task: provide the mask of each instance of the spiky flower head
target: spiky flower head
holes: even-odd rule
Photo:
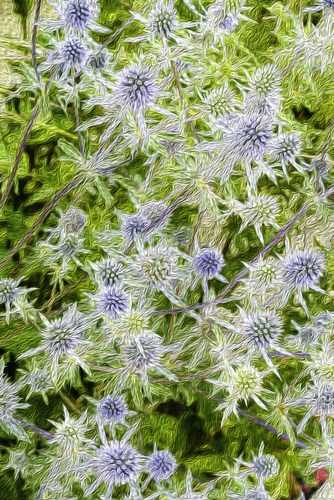
[[[139,279],[152,290],[161,290],[165,291],[167,287],[171,287],[173,283],[177,281],[179,276],[178,271],[178,250],[160,241],[157,245],[148,247],[142,251],[138,257],[135,268],[138,274]]]
[[[239,397],[247,401],[253,397],[253,395],[258,393],[262,390],[263,378],[260,372],[255,368],[251,366],[245,366],[237,369],[234,374],[233,378],[231,381],[231,392],[239,395]]]
[[[78,70],[80,70],[82,65],[86,62],[87,56],[87,49],[84,43],[81,39],[77,37],[67,38],[61,45],[60,57],[63,59],[65,66],[73,67]]]
[[[30,470],[30,464],[29,459],[27,453],[23,450],[17,449],[19,450],[9,450],[9,460],[5,467],[4,465],[4,470],[9,469],[13,469],[14,475],[15,480],[17,480],[20,474],[23,478],[28,477]]]
[[[18,311],[18,300],[20,296],[24,296],[29,290],[25,290],[19,287],[21,279],[15,280],[8,278],[0,280],[0,304],[4,304],[6,311],[6,320],[8,323],[11,312],[14,307],[13,312]]]
[[[230,367],[227,380],[208,380],[218,388],[220,387],[225,389],[228,393],[225,400],[216,409],[215,411],[224,410],[221,424],[222,426],[229,416],[233,413],[237,415],[237,411],[240,400],[247,404],[252,398],[262,409],[267,410],[266,406],[261,399],[265,393],[271,392],[263,387],[264,378],[268,371],[264,372],[261,372],[252,366],[248,359],[243,365],[236,368]]]
[[[114,440],[98,449],[96,455],[92,459],[87,461],[88,468],[93,470],[96,477],[94,482],[85,493],[85,497],[89,497],[101,484],[106,483],[107,487],[107,491],[110,496],[114,486],[123,485],[135,482],[142,468],[143,458],[133,446],[124,440],[120,441]]]
[[[300,134],[296,133],[291,134],[287,133],[283,133],[276,137],[272,144],[271,149],[270,161],[279,162],[286,177],[288,177],[287,172],[287,168],[288,164],[293,165],[299,172],[303,173],[305,170],[296,161],[296,159],[299,155],[301,151],[302,145]]]
[[[138,374],[142,374],[155,369],[160,366],[161,361],[163,354],[163,345],[162,340],[159,336],[146,333],[131,339],[129,343],[124,345],[123,350],[123,355],[126,365],[133,371]]]
[[[325,259],[323,253],[315,250],[308,249],[304,250],[298,250],[292,253],[286,258],[284,262],[283,279],[289,284],[299,290],[304,291],[310,288],[314,289],[322,276],[325,268]]]
[[[88,62],[88,65],[94,70],[101,70],[106,68],[109,55],[105,50],[98,50],[98,51],[90,55]]]
[[[147,469],[150,475],[155,481],[159,481],[168,479],[174,472],[176,470],[177,466],[174,456],[167,450],[159,451],[156,448],[153,453],[149,457],[147,465]]]
[[[324,437],[327,435],[326,417],[334,418],[334,387],[333,383],[324,383],[316,379],[315,378],[313,386],[307,386],[301,397],[292,400],[286,403],[286,407],[293,407],[304,406],[308,407],[308,410],[298,426],[296,431],[299,433],[303,431],[309,420],[312,416],[320,417],[320,421]]]
[[[45,318],[43,320],[45,325],[42,331],[42,343],[39,347],[30,350],[20,355],[18,359],[36,355],[41,352],[46,352],[47,362],[51,364],[51,377],[55,377],[58,372],[58,362],[65,359],[67,368],[71,367],[73,363],[80,365],[82,368],[86,368],[80,357],[79,352],[81,354],[86,346],[92,344],[83,338],[86,330],[90,328],[90,321],[88,317],[77,310],[76,304],[73,304],[60,318],[50,321]]]
[[[116,84],[116,93],[118,98],[123,102],[125,106],[137,112],[145,109],[155,102],[156,96],[157,98],[158,88],[156,82],[151,70],[147,67],[137,63],[125,68],[120,75]]]
[[[212,90],[203,98],[203,103],[207,114],[214,119],[218,119],[223,117],[228,116],[236,110],[237,104],[236,96],[233,90],[231,90],[228,86],[226,82],[223,86],[219,87]]]
[[[262,296],[263,303],[265,303],[265,299],[270,291],[275,289],[282,282],[281,271],[281,261],[272,257],[269,257],[265,259],[261,258],[253,265],[246,264],[246,266],[249,270],[249,276],[244,280],[245,284],[245,289],[251,301],[254,297],[255,302],[258,299],[259,295]]]
[[[98,410],[100,416],[104,422],[112,424],[121,423],[125,422],[125,418],[128,413],[128,409],[125,400],[123,396],[118,396],[108,395],[102,399],[99,403]]]
[[[107,258],[91,264],[95,271],[95,279],[98,283],[104,287],[110,287],[118,285],[122,282],[124,275],[125,270],[123,265],[119,262],[112,258]]]
[[[94,298],[96,304],[96,308],[98,313],[105,316],[109,319],[115,319],[125,313],[128,309],[129,302],[129,298],[123,289],[118,286],[106,286],[97,292]]]
[[[36,364],[35,360],[33,360],[27,371],[23,370],[19,370],[23,375],[20,380],[20,384],[23,386],[28,386],[29,391],[26,397],[27,401],[31,395],[35,393],[41,395],[47,405],[48,403],[47,393],[54,388],[49,375],[45,367],[39,368]]]
[[[272,132],[271,128],[266,121],[257,115],[250,116],[246,116],[242,117],[239,123],[239,126],[236,131],[236,135],[234,139],[235,146],[240,148],[239,152],[242,158],[249,161],[255,160],[263,155],[270,142],[272,139]]]
[[[92,443],[92,441],[86,438],[85,435],[88,431],[86,424],[86,414],[81,415],[78,419],[72,417],[64,406],[64,420],[61,422],[50,421],[55,427],[54,437],[48,442],[51,444],[56,444],[61,448],[63,455],[67,457],[71,456],[74,461],[76,459],[76,455],[78,455],[84,444]]]
[[[59,231],[64,235],[78,235],[82,233],[84,229],[85,225],[87,221],[87,217],[85,213],[81,210],[71,206],[66,212],[62,214],[59,221],[58,226]]]
[[[262,194],[255,196],[250,195],[245,205],[245,215],[250,222],[248,223],[258,223],[262,225],[275,225],[277,215],[279,214],[280,210],[277,197],[268,196],[264,194]]]
[[[7,305],[15,305],[17,298],[21,292],[21,291],[18,285],[19,281],[17,280],[7,279],[4,279],[0,280],[0,303]]]
[[[275,347],[277,342],[280,338],[283,330],[283,324],[281,318],[277,315],[271,312],[256,312],[244,317],[244,319],[241,325],[240,330],[243,334],[247,336],[253,348],[253,349],[263,351]]]
[[[151,12],[149,18],[150,27],[154,35],[164,38],[168,39],[174,28],[177,22],[177,16],[176,11],[172,3],[170,2],[166,4],[163,0],[158,2],[158,3],[155,7]]]
[[[26,438],[25,433],[15,418],[15,411],[26,408],[30,405],[20,402],[19,391],[21,387],[10,382],[8,378],[4,375],[5,363],[4,359],[0,358],[0,427],[6,432],[17,436],[22,439]]]
[[[278,71],[277,67],[273,64],[269,64],[262,67],[257,68],[255,72],[250,79],[250,87],[258,93],[263,95],[267,97],[272,93],[278,91],[280,86],[281,80],[282,79]]]
[[[75,304],[60,318],[47,323],[47,327],[45,331],[46,344],[49,351],[61,356],[74,349],[83,339],[84,332],[86,328],[86,323],[85,316],[77,310]]]
[[[255,472],[260,480],[260,481],[264,481],[269,478],[277,475],[279,471],[279,463],[275,456],[270,455],[266,454],[265,455],[261,455],[255,458],[253,463]]]
[[[103,33],[108,32],[108,30],[96,23],[99,13],[98,0],[50,0],[50,2],[58,16],[59,20],[55,21],[48,20],[41,23],[41,24],[46,26],[46,31],[54,31],[60,29],[64,29],[66,33],[72,34],[85,35],[90,30],[98,31]]]
[[[262,244],[264,244],[264,238],[261,230],[262,226],[273,226],[279,229],[279,226],[276,220],[280,212],[280,207],[277,197],[269,196],[265,194],[253,195],[250,194],[246,202],[242,203],[236,200],[231,199],[231,207],[230,211],[238,213],[244,219],[239,231],[241,232],[249,225],[253,225]]]
[[[272,113],[276,114],[279,110],[281,101],[280,88],[281,77],[276,66],[271,64],[258,68],[250,78],[249,85],[250,91],[246,94],[244,102],[245,108],[249,111],[263,113]]]
[[[268,479],[277,475],[279,472],[280,465],[278,460],[274,456],[267,454],[263,454],[264,448],[264,443],[261,443],[260,449],[258,455],[253,454],[253,459],[251,462],[247,462],[240,459],[236,459],[238,464],[246,466],[248,468],[245,470],[240,472],[238,475],[240,479],[244,478],[251,474],[256,474],[258,478],[260,487],[263,487],[263,483]]]
[[[202,248],[196,255],[193,260],[193,267],[195,271],[201,278],[210,279],[218,276],[221,270],[225,263],[224,258],[218,250],[209,248]]]
[[[68,0],[64,13],[65,15],[65,22],[68,27],[81,32],[85,31],[90,23],[96,16],[97,12],[96,5],[96,1],[88,0]]]
[[[40,245],[41,248],[45,247],[50,255],[44,260],[47,264],[51,265],[55,262],[61,260],[64,268],[68,266],[70,262],[74,262],[78,266],[82,265],[79,259],[79,254],[87,254],[91,252],[88,249],[84,248],[84,244],[85,240],[83,238],[79,238],[76,234],[68,234],[63,236],[58,244],[53,245],[43,241]]]
[[[125,219],[122,225],[122,231],[125,237],[128,241],[133,242],[137,236],[142,236],[144,230],[148,227],[149,223],[148,219],[141,215],[134,215]]]
[[[66,84],[67,88],[70,79],[78,75],[82,72],[86,72],[86,64],[89,57],[89,50],[84,40],[77,36],[67,35],[64,40],[52,39],[53,44],[55,48],[47,52],[45,61],[40,64],[39,68],[41,72],[50,71],[55,74],[55,80],[58,86]]]
[[[31,291],[35,290],[35,288],[31,288],[25,289],[19,286],[19,285],[23,278],[16,280],[9,278],[0,279],[0,304],[3,304],[5,306],[6,316],[6,321],[8,324],[11,313],[19,312],[24,318],[25,308],[28,304],[27,300],[25,296]]]
[[[213,167],[221,177],[221,182],[227,182],[237,163],[241,163],[245,166],[248,182],[252,190],[256,192],[256,178],[251,166],[255,162],[260,173],[265,173],[275,181],[275,172],[264,162],[263,158],[269,149],[273,138],[273,120],[266,114],[250,114],[246,112],[233,118],[227,123],[222,126],[223,140],[220,145],[218,157],[213,163]],[[210,149],[219,147],[206,144],[202,144],[201,149],[209,148]]]

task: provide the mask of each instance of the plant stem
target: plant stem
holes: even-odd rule
[[[117,30],[105,41],[100,50],[102,50],[112,43],[130,24],[134,21],[134,19],[131,15],[131,17],[125,21],[121,27]]]
[[[59,394],[61,398],[68,407],[75,413],[80,416],[82,415],[82,413],[76,405],[63,391],[59,391]]]
[[[0,270],[4,268],[4,267],[13,256],[19,250],[26,245],[48,216],[59,201],[65,196],[74,188],[78,186],[84,178],[84,174],[80,174],[72,180],[59,191],[55,194],[53,198],[46,204],[43,210],[37,219],[32,226],[20,240],[4,257],[0,263]]]
[[[27,125],[23,136],[15,159],[14,164],[9,176],[6,187],[2,196],[0,200],[0,212],[6,203],[11,190],[19,167],[30,135],[31,131],[39,113],[40,109],[40,104],[41,103],[37,102]]]
[[[37,0],[37,4],[35,14],[34,23],[32,33],[32,58],[34,69],[40,86],[42,89],[43,85],[42,79],[38,68],[36,52],[36,48],[37,34],[38,26],[37,24],[39,20],[41,9],[42,0]]]
[[[18,419],[19,422],[21,426],[36,433],[37,434],[47,439],[51,439],[54,438],[54,434],[53,434],[38,427],[34,425],[24,421],[20,419]]]

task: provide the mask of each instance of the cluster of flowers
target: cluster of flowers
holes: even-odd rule
[[[26,363],[21,377],[13,383],[4,375],[4,361],[0,383],[0,426],[24,442],[28,440],[27,430],[39,429],[25,422],[23,416],[28,404],[21,401],[21,391],[42,395],[47,404],[48,396],[82,384],[83,376],[100,383],[95,390],[106,395],[98,400],[86,396],[87,410],[76,419],[65,410],[63,422],[50,421],[55,433],[46,433],[49,447],[43,456],[44,467],[23,449],[12,451],[7,467],[26,477],[32,470],[40,482],[37,498],[73,498],[73,488],[81,488],[87,498],[100,493],[106,500],[120,494],[122,499],[161,498],[205,499],[216,489],[220,495],[223,480],[227,499],[271,499],[264,482],[280,473],[279,460],[260,449],[251,462],[236,458],[233,471],[222,471],[203,488],[193,488],[192,472],[188,471],[182,492],[174,478],[179,466],[170,451],[155,447],[149,456],[140,440],[140,412],[163,397],[172,398],[172,385],[193,381],[194,396],[206,386],[207,398],[216,401],[222,427],[235,416],[248,415],[243,408],[253,405],[293,441],[296,433],[303,436],[311,418],[318,417],[321,442],[315,453],[323,460],[309,463],[315,467],[328,467],[333,473],[334,363],[334,315],[328,310],[314,316],[309,296],[328,299],[325,280],[329,250],[315,229],[300,245],[297,235],[287,235],[300,216],[289,212],[295,198],[316,201],[316,209],[325,212],[326,183],[330,181],[330,157],[323,152],[308,163],[303,151],[303,134],[286,116],[284,88],[286,52],[279,53],[276,62],[258,66],[251,73],[250,54],[233,36],[242,25],[256,22],[244,13],[253,10],[242,1],[215,1],[207,8],[184,0],[189,19],[181,21],[174,5],[161,0],[131,14],[144,33],[121,42],[141,46],[137,53],[111,52],[92,38],[92,31],[107,36],[110,31],[98,24],[99,8],[97,0],[50,0],[56,19],[39,22],[48,35],[48,44],[53,46],[37,70],[56,86],[59,102],[67,113],[70,103],[74,108],[79,149],[63,140],[58,143],[65,154],[63,161],[76,165],[84,180],[82,189],[106,198],[110,185],[125,188],[135,211],[113,210],[113,218],[97,230],[79,201],[60,214],[56,227],[46,229],[48,235],[34,250],[51,276],[52,294],[47,307],[37,309],[27,296],[37,289],[23,287],[22,279],[0,278],[0,299],[7,324],[19,316],[41,337],[37,346],[20,354],[16,361]],[[334,52],[328,46],[334,7],[328,0],[304,12],[323,11],[323,15],[304,45],[292,49],[313,70],[320,50],[326,54],[320,65],[321,72],[334,60]],[[173,228],[173,213],[184,204],[196,206],[198,213],[194,228],[177,231]],[[63,293],[72,278],[80,278],[76,301],[52,315],[58,286]],[[253,245],[259,252],[234,279],[233,252],[245,255]],[[219,65],[229,65],[229,51],[235,42],[240,63],[222,81]],[[120,169],[142,155],[146,159],[139,176]],[[236,227],[239,220],[230,253],[219,228]],[[293,382],[287,387],[281,359],[291,360]],[[304,316],[304,325],[290,319],[288,307]],[[163,316],[180,314],[180,319],[171,320],[167,329]],[[282,239],[284,244],[276,255],[266,256]],[[298,16],[291,16],[295,31],[301,30]],[[92,109],[98,115],[92,119],[82,120]],[[233,303],[234,309],[220,307],[223,301]],[[305,366],[303,372],[295,361],[301,359]],[[225,296],[236,287],[236,297]],[[82,292],[80,283],[84,281],[89,287]],[[268,195],[265,181],[275,194]],[[220,83],[212,89],[211,79]]]

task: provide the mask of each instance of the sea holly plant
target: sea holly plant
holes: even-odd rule
[[[333,275],[334,192],[333,19],[333,1],[276,2],[271,5],[255,0],[160,0],[152,3],[99,0],[8,0],[3,24],[23,28],[2,37],[6,55],[1,61],[1,75],[0,148],[0,355],[0,489],[13,499],[209,499],[306,499],[321,477],[334,478],[334,338]]]

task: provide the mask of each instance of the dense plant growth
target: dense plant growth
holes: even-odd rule
[[[215,0],[139,1],[83,0],[12,0],[18,21],[23,25],[22,38],[3,37],[11,78],[2,87],[1,130],[0,366],[1,489],[11,499],[265,499],[307,498],[312,488],[334,471],[334,387],[333,218],[334,50],[334,2]]]

